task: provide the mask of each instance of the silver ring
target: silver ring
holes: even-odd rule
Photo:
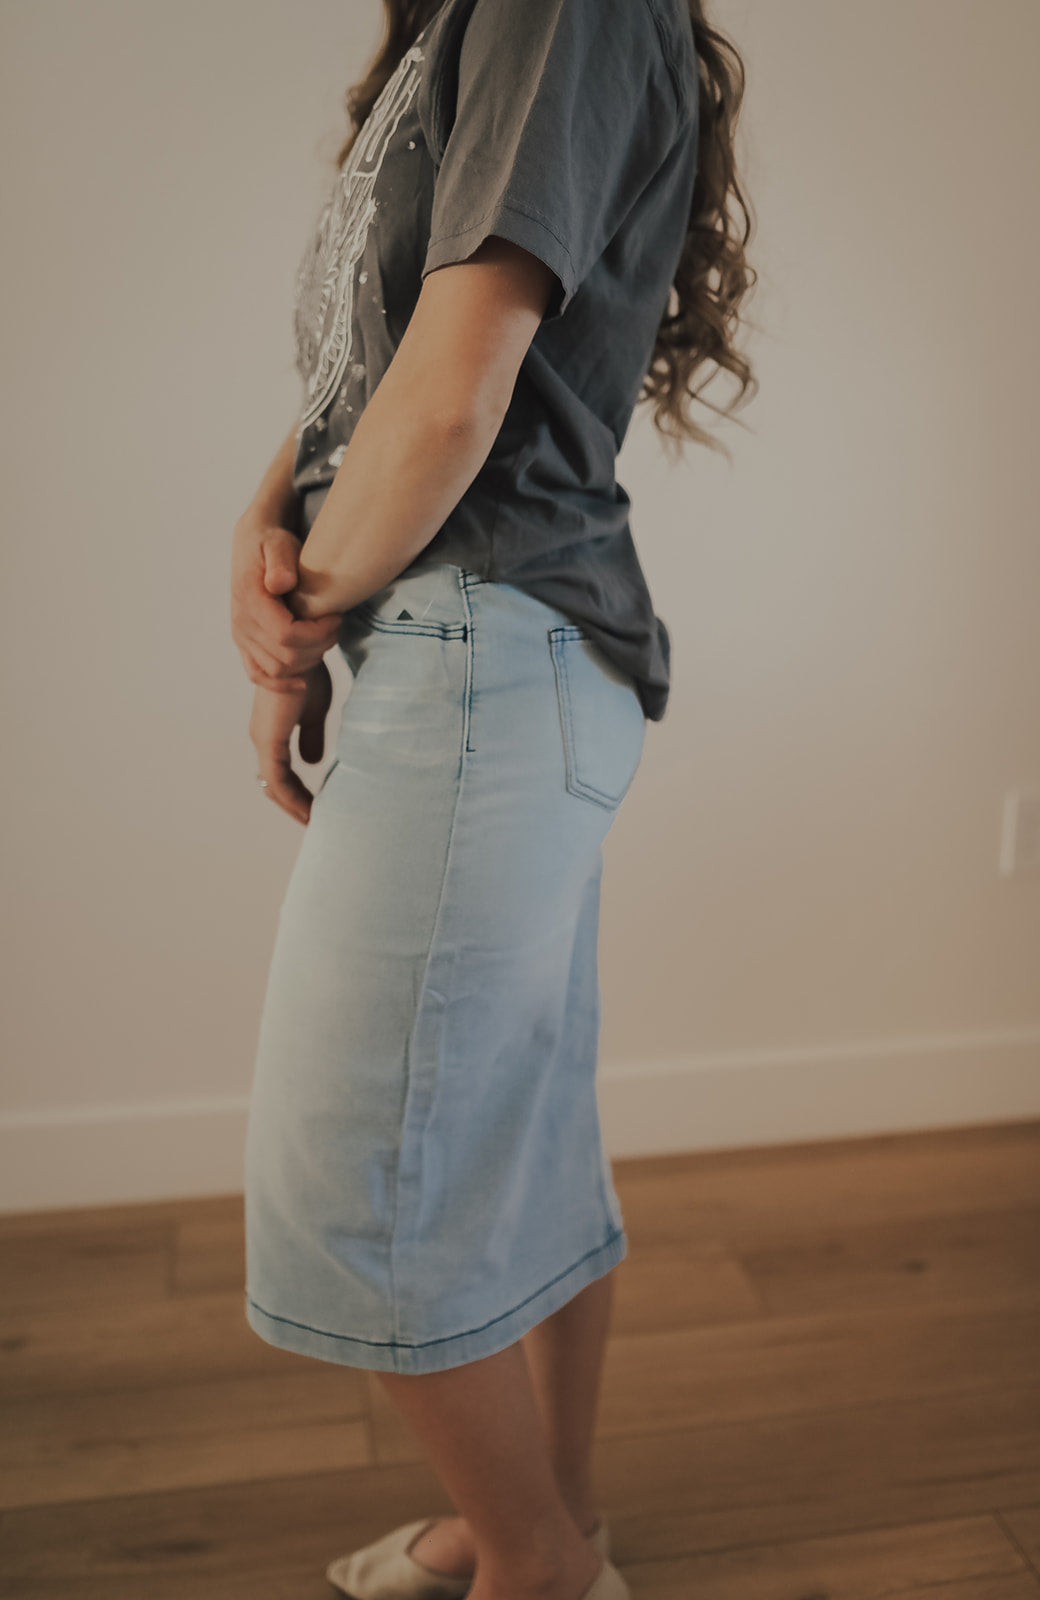
[[[257,780],[260,785],[266,789],[269,785],[268,780],[261,775],[257,773]]]

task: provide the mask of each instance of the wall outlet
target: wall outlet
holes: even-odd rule
[[[999,860],[999,871],[1002,876],[1011,876],[1040,869],[1040,789],[1023,789],[1007,791],[1004,801]]]

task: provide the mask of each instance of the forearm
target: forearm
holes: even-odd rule
[[[501,425],[502,410],[485,402],[452,413],[438,408],[444,392],[443,381],[435,392],[428,380],[407,384],[390,368],[358,420],[345,455],[300,553],[298,586],[285,598],[295,616],[311,618],[352,608],[398,575],[434,536],[483,465]]]
[[[267,469],[255,494],[243,514],[243,519],[256,518],[262,521],[294,528],[294,518],[299,502],[292,485],[292,480],[296,443],[296,427],[294,423]]]

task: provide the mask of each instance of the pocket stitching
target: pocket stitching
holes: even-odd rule
[[[568,792],[578,797],[587,799],[610,811],[618,807],[625,791],[613,796],[597,789],[580,778],[577,773],[572,700],[563,644],[581,639],[585,636],[575,624],[550,628],[549,637],[557,688],[557,699],[561,717],[565,762],[565,786]]]
[[[424,636],[465,639],[467,635],[467,624],[463,622],[452,623],[442,622],[423,623],[412,620],[387,619],[380,617],[374,607],[364,600],[352,609],[363,623],[377,631]]]

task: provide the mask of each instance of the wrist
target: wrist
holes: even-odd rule
[[[314,620],[345,610],[342,602],[338,600],[329,576],[308,571],[300,566],[297,584],[291,591],[281,597],[297,620]]]

